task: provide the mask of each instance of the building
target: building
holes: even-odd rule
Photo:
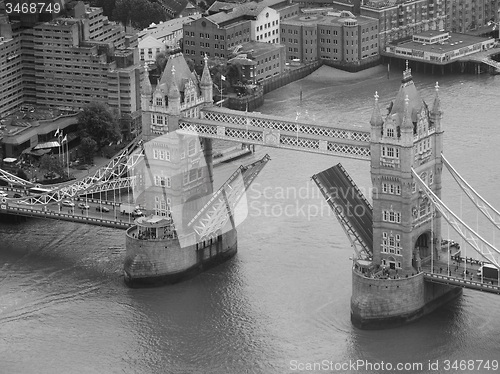
[[[139,47],[141,50],[141,41],[148,36],[151,36],[164,44],[167,50],[175,50],[182,47],[181,42],[183,38],[183,25],[191,22],[201,17],[201,14],[197,14],[179,18],[161,22],[158,24],[152,24],[147,28],[138,33],[139,41]]]
[[[461,57],[492,48],[495,42],[494,38],[479,37],[470,35],[446,32],[427,31],[422,33],[414,35],[411,40],[391,44],[386,46],[384,54],[388,56],[428,63],[436,65],[445,65],[450,64],[456,61]]]
[[[219,12],[197,20],[184,26],[184,44],[183,49],[185,54],[194,60],[196,64],[202,64],[205,53],[212,58],[216,57],[227,58],[230,52],[236,52],[241,44],[246,42],[255,41],[280,44],[279,27],[280,18],[297,11],[297,5],[290,4],[288,0],[266,0],[259,2],[251,2],[240,4],[236,6],[224,6],[213,8]]]
[[[339,61],[347,63],[357,64],[370,57],[378,56],[379,43],[378,36],[378,21],[372,18],[354,15],[348,11],[334,12],[330,11],[323,14],[319,12],[315,13],[308,12],[288,19],[281,23],[281,41],[286,47],[287,61],[311,62],[319,59]]]
[[[367,17],[378,19],[379,23],[380,43],[380,51],[392,41],[411,37],[414,34],[429,30],[439,30],[444,29],[446,16],[444,4],[444,0],[419,0],[403,1],[369,0],[360,5],[360,14]]]
[[[21,102],[48,108],[80,111],[90,101],[98,101],[107,104],[118,112],[121,119],[123,134],[127,136],[133,135],[139,130],[140,114],[140,105],[139,82],[143,70],[139,62],[137,47],[137,36],[127,34],[122,26],[110,22],[102,13],[102,9],[88,6],[76,1],[68,11],[66,18],[55,18],[43,23],[29,15],[19,15],[10,19],[4,15],[0,19],[0,37],[4,38],[5,47],[0,50],[5,66],[13,75],[6,79],[2,87],[7,94],[0,99],[0,115],[6,116],[19,106]],[[16,61],[16,67],[10,65],[10,61]],[[19,98],[22,89],[22,102]]]
[[[499,22],[500,18],[500,2],[493,0],[445,0],[446,17],[446,30],[453,32],[465,33],[480,29],[488,24],[489,21]]]
[[[163,43],[151,35],[147,35],[140,39],[138,45],[139,51],[140,61],[149,65],[155,63],[157,54],[167,51],[167,46]]]
[[[248,42],[242,44],[242,46],[236,57],[227,62],[232,62],[237,63],[241,66],[243,78],[248,82],[254,84],[262,81],[263,80],[282,73],[285,67],[285,46],[267,43],[257,42]]]

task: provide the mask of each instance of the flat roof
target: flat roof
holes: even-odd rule
[[[432,52],[441,54],[456,50],[461,48],[490,40],[492,38],[482,37],[458,33],[450,33],[450,38],[443,42],[431,44],[425,44],[411,40],[406,41],[394,44],[397,47],[409,48],[426,52]],[[436,36],[444,33],[445,32],[433,31],[427,31],[419,34],[414,34],[414,36],[426,36],[424,37]]]
[[[334,25],[339,26],[343,25],[346,20],[355,20],[359,25],[363,25],[375,22],[379,22],[374,18],[356,15],[354,15],[347,17],[341,17],[336,15],[322,14],[301,13],[295,16],[282,21],[281,24],[284,25],[289,25],[298,26],[309,25],[313,26],[320,25]],[[333,11],[336,13],[340,13],[343,11]]]

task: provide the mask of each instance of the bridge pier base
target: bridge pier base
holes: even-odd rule
[[[448,302],[462,294],[462,288],[425,282],[423,272],[407,278],[393,279],[377,279],[369,278],[353,270],[353,291],[351,301],[351,321],[354,326],[363,329],[382,329],[400,326],[416,320]]]

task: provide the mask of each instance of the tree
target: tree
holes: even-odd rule
[[[20,178],[25,180],[29,180],[29,178],[25,171],[23,169],[19,168],[18,167],[16,174],[16,176]]]
[[[91,138],[87,136],[87,137],[82,138],[80,145],[80,150],[82,153],[82,157],[85,163],[92,164],[93,162],[94,157],[97,150],[97,142]]]
[[[236,62],[235,62],[228,64],[227,73],[227,78],[232,86],[239,84],[237,83],[242,83],[243,79],[243,76],[241,64]]]
[[[117,115],[110,110],[106,105],[98,102],[91,102],[78,116],[78,125],[81,139],[88,137],[92,139],[96,142],[97,150],[99,150],[104,146],[121,139],[121,137]]]
[[[133,27],[141,29],[148,27],[152,23],[158,23],[169,18],[164,8],[159,3],[153,2],[153,3],[146,0],[116,0],[115,7],[113,11],[113,19],[121,22],[122,24],[127,25],[130,23]]]
[[[157,54],[155,60],[157,68],[160,74],[162,73],[166,65],[168,58],[165,52],[161,52]]]
[[[40,162],[40,168],[46,170],[51,173],[55,173],[61,176],[64,174],[64,168],[62,163],[59,157],[55,155],[48,155],[46,154],[41,157]]]

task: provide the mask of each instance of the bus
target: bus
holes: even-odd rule
[[[32,187],[28,189],[29,193],[29,194],[34,195],[49,194],[47,193],[53,192],[51,191],[53,190],[39,187]]]

